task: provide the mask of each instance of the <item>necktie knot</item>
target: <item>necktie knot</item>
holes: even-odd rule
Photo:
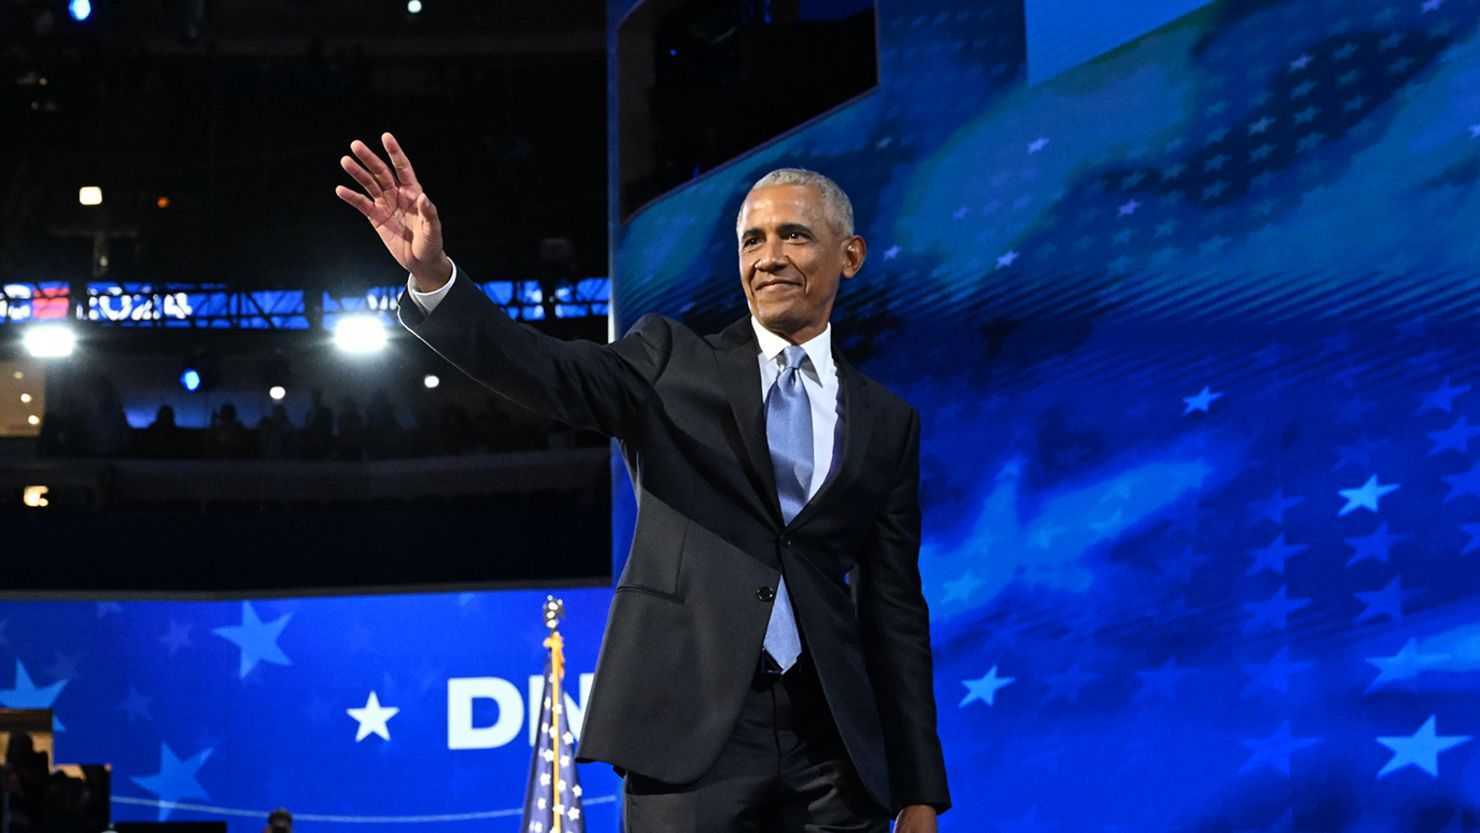
[[[785,348],[781,355],[783,367],[783,372],[787,370],[800,370],[807,357],[805,350],[801,345],[794,345]]]

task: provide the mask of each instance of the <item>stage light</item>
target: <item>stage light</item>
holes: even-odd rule
[[[24,334],[23,341],[30,356],[37,358],[63,358],[71,355],[75,349],[76,336],[70,327],[57,324],[29,325]]]
[[[288,389],[293,383],[291,363],[281,347],[275,349],[261,359],[261,386],[267,390],[270,399],[275,402],[280,402],[286,397]]]
[[[407,5],[407,11],[412,14],[419,14],[423,9],[423,5],[422,0],[408,0]]]
[[[384,324],[377,316],[357,315],[341,318],[335,328],[335,342],[340,349],[348,353],[357,354],[368,354],[377,352],[386,346],[388,338]]]
[[[169,197],[161,194],[156,200],[156,204],[159,209],[166,209],[171,205],[171,201]]]
[[[185,391],[191,393],[203,393],[217,389],[221,381],[221,375],[217,359],[206,351],[196,348],[183,357],[178,367],[179,371],[178,382]]]
[[[47,496],[50,489],[46,486],[35,485],[31,486],[26,486],[23,491],[23,502],[25,506],[35,508],[44,508],[48,506],[49,502]]]
[[[71,0],[68,4],[68,11],[73,20],[80,22],[86,21],[90,16],[92,12],[92,6],[89,0]]]
[[[103,193],[101,187],[97,186],[85,186],[79,189],[78,196],[79,203],[84,206],[96,206],[102,204],[103,200]]]
[[[440,378],[434,374],[428,374],[424,376],[423,383],[426,389],[436,389],[440,384]]]

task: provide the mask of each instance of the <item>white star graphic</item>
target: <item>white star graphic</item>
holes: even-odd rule
[[[17,658],[14,688],[0,690],[0,706],[21,709],[45,709],[54,708],[55,701],[70,680],[62,679],[43,687],[36,686],[21,660]],[[59,732],[64,731],[60,720],[53,716],[54,731]]]
[[[1338,511],[1338,516],[1344,516],[1358,509],[1366,509],[1375,513],[1379,511],[1379,502],[1381,498],[1400,488],[1400,484],[1379,484],[1377,475],[1373,474],[1362,486],[1355,488],[1338,490],[1339,495],[1348,502]]]
[[[976,700],[982,700],[989,706],[995,706],[995,695],[997,691],[1009,685],[1015,681],[1015,677],[998,677],[998,666],[994,665],[982,678],[975,680],[963,680],[962,684],[968,688],[969,692],[959,705],[963,707]]]
[[[215,748],[207,748],[186,760],[179,759],[167,744],[161,742],[160,768],[158,773],[147,776],[130,776],[133,782],[159,797],[158,817],[160,821],[166,820],[179,801],[191,799],[209,799],[209,794],[199,782],[197,778],[198,771],[211,756]]]
[[[1366,688],[1369,692],[1378,686],[1387,683],[1406,680],[1415,678],[1429,667],[1438,667],[1449,660],[1449,656],[1441,654],[1428,655],[1420,653],[1417,639],[1409,639],[1398,654],[1388,657],[1370,657],[1365,660],[1379,669],[1380,673]]]
[[[364,707],[347,709],[347,714],[359,723],[355,740],[358,743],[373,733],[388,741],[390,737],[387,722],[399,712],[399,708],[381,706],[376,691],[371,691]]]
[[[1436,715],[1430,715],[1426,722],[1411,736],[1394,736],[1378,737],[1377,742],[1393,751],[1395,756],[1379,771],[1377,778],[1381,778],[1408,766],[1417,766],[1433,778],[1438,778],[1438,755],[1442,752],[1471,740],[1471,736],[1441,736],[1437,734]]]
[[[226,626],[213,629],[213,633],[236,644],[240,649],[239,677],[244,678],[261,662],[285,666],[293,664],[277,644],[279,636],[291,618],[292,614],[286,614],[269,623],[263,623],[250,603],[243,601],[242,606],[242,624],[234,626]]]
[[[1209,413],[1209,409],[1212,402],[1223,397],[1224,393],[1211,391],[1210,387],[1205,386],[1201,392],[1191,397],[1182,397],[1185,405],[1183,416],[1196,412]]]

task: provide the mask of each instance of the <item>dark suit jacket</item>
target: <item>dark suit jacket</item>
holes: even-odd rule
[[[836,350],[844,410],[844,447],[830,479],[789,525],[782,522],[765,431],[757,342],[748,319],[703,338],[668,318],[646,315],[622,338],[608,345],[552,339],[510,319],[461,273],[446,298],[426,317],[404,294],[399,305],[402,322],[434,349],[478,381],[533,411],[617,438],[637,491],[638,516],[630,558],[616,586],[581,736],[580,760],[598,760],[675,785],[695,780],[708,769],[729,737],[758,664],[775,586],[783,569],[801,631],[844,743],[866,787],[887,808],[924,802],[946,810],[949,799],[936,725],[928,615],[919,580],[918,415],[909,405],[847,364]]]

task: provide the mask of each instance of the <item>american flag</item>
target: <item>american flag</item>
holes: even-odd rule
[[[564,664],[563,639],[558,631],[553,631],[543,644],[549,649],[541,707],[539,734],[531,761],[521,826],[522,833],[584,833],[584,818],[581,799],[582,792],[574,762],[575,738],[568,724],[563,693]]]

